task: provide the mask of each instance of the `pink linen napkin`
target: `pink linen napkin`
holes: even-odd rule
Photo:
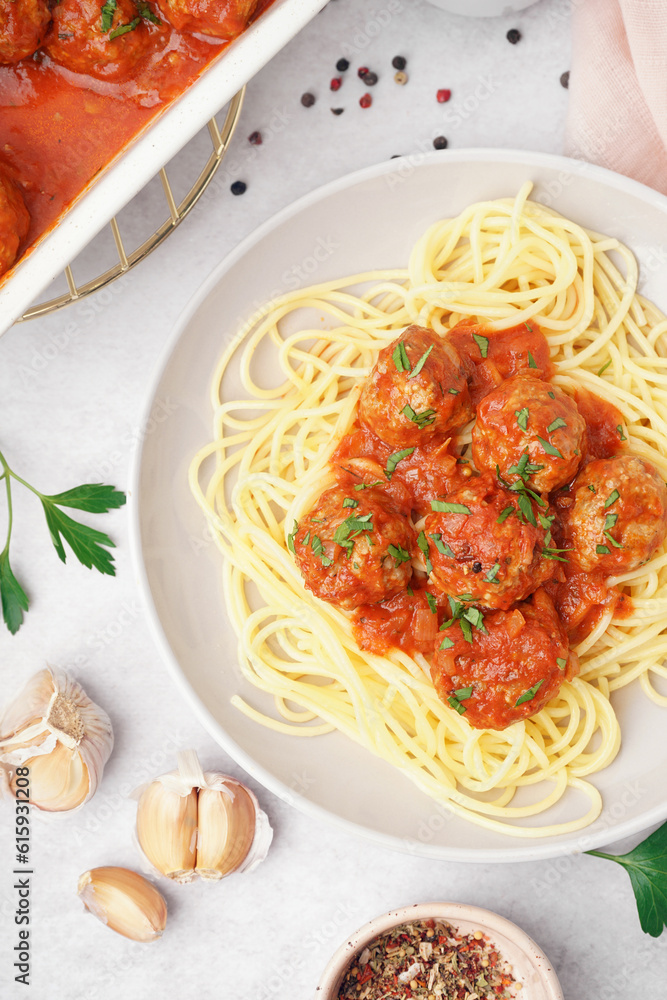
[[[667,195],[667,0],[573,0],[573,54],[570,78],[570,101],[566,127],[565,154],[596,163],[636,179]]]

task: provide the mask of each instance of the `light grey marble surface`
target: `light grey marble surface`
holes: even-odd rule
[[[212,886],[162,886],[171,911],[162,941],[147,947],[117,937],[83,912],[75,893],[78,875],[101,864],[137,865],[131,834],[135,810],[127,790],[173,766],[175,750],[196,746],[204,763],[243,777],[241,769],[219,749],[183,704],[149,635],[130,557],[125,509],[97,521],[118,540],[116,580],[56,559],[35,500],[24,494],[16,502],[13,566],[31,594],[31,609],[17,637],[0,631],[0,697],[11,693],[46,661],[69,668],[112,716],[117,742],[97,797],[72,817],[33,817],[32,975],[30,988],[13,983],[15,937],[11,808],[0,811],[0,997],[40,1000],[136,1000],[150,998],[310,999],[328,957],[350,931],[381,912],[402,904],[432,899],[453,899],[488,907],[514,920],[540,943],[557,968],[567,1000],[613,1000],[665,997],[667,942],[642,936],[627,875],[607,862],[584,856],[549,862],[491,866],[445,863],[394,853],[303,815],[261,788],[255,789],[276,830],[269,858],[255,872]],[[482,21],[450,16],[422,0],[335,0],[250,83],[240,126],[218,178],[192,215],[158,252],[111,289],[61,313],[12,328],[0,342],[0,446],[19,473],[51,493],[81,482],[103,480],[126,488],[131,454],[152,373],[177,316],[214,265],[257,225],[304,193],[333,178],[397,154],[417,155],[430,147],[434,135],[446,135],[451,148],[490,146],[561,152],[567,96],[558,79],[569,66],[570,2],[545,0],[520,14]],[[204,135],[188,146],[170,172],[177,180],[192,171],[207,141]],[[364,88],[354,73],[363,64],[379,73],[371,109],[358,107]],[[157,207],[155,193],[132,205],[126,220],[136,226]],[[338,94],[328,91],[336,62],[344,54],[352,65]],[[390,60],[398,53],[408,58],[408,86],[394,84]],[[92,268],[105,252],[99,240],[84,254]],[[237,178],[249,185],[243,197],[232,197],[228,185]],[[306,89],[317,95],[317,105],[306,111],[298,101]],[[504,37],[510,27],[519,27],[523,37],[514,47]],[[256,128],[264,134],[263,146],[251,146],[246,138]],[[452,101],[440,106],[434,92],[451,87]]]

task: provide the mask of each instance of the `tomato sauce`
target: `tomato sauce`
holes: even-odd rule
[[[41,52],[14,65],[0,66],[0,158],[8,164],[20,186],[31,220],[30,229],[21,254],[27,252],[55,223],[104,168],[113,162],[142,131],[200,76],[228,45],[216,39],[183,34],[165,26],[168,37],[165,45],[141,64],[132,78],[113,83],[74,73],[57,65]],[[269,6],[272,0],[260,0],[254,19]]]
[[[399,460],[388,482],[385,472],[389,458],[397,452],[357,420],[333,453],[332,461],[339,484],[349,490],[361,480],[379,482],[401,507],[422,517],[431,511],[430,500],[452,493],[471,479],[472,471],[456,451],[450,439],[428,441]],[[470,379],[471,395],[476,404],[502,381],[522,371],[534,377],[547,379],[556,371],[549,359],[548,341],[536,324],[522,324],[509,330],[495,331],[464,322],[447,334],[462,356]],[[389,600],[355,609],[352,625],[360,648],[380,655],[393,647],[409,653],[431,654],[440,624],[451,616],[447,596],[428,586],[425,578],[413,577],[413,587]],[[606,576],[600,572],[587,572],[568,560],[558,564],[565,569],[545,585],[573,646],[582,641],[595,627],[604,613],[612,606],[615,618],[632,614],[631,598],[606,585]],[[587,442],[584,464],[596,458],[612,457],[623,449],[618,428],[622,425],[622,416],[615,407],[585,390],[576,392],[577,406],[586,423]],[[574,500],[568,486],[549,496],[551,512],[566,509]],[[557,519],[553,527],[555,544],[561,546]]]

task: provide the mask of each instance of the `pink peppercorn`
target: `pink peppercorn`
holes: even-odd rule
[[[338,77],[336,78],[332,78],[330,82],[330,88],[333,92],[339,90],[342,84],[342,78]]]
[[[436,96],[438,103],[445,103],[449,101],[451,97],[451,89],[439,89]]]
[[[371,106],[372,102],[372,98],[370,94],[366,93],[360,98],[359,103],[362,108],[367,108]]]

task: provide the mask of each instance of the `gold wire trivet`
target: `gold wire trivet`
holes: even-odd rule
[[[213,117],[208,123],[208,130],[214,149],[197,179],[181,202],[177,206],[165,168],[160,169],[159,173],[169,212],[169,218],[133,251],[129,254],[125,248],[118,223],[114,216],[109,223],[119,259],[117,263],[96,277],[77,286],[70,264],[64,270],[68,291],[53,298],[30,307],[16,322],[20,322],[51,313],[85,297],[103,288],[127,272],[145,258],[169,236],[190,212],[208,186],[223,159],[239,118],[245,92],[245,86],[232,99],[221,129]]]

